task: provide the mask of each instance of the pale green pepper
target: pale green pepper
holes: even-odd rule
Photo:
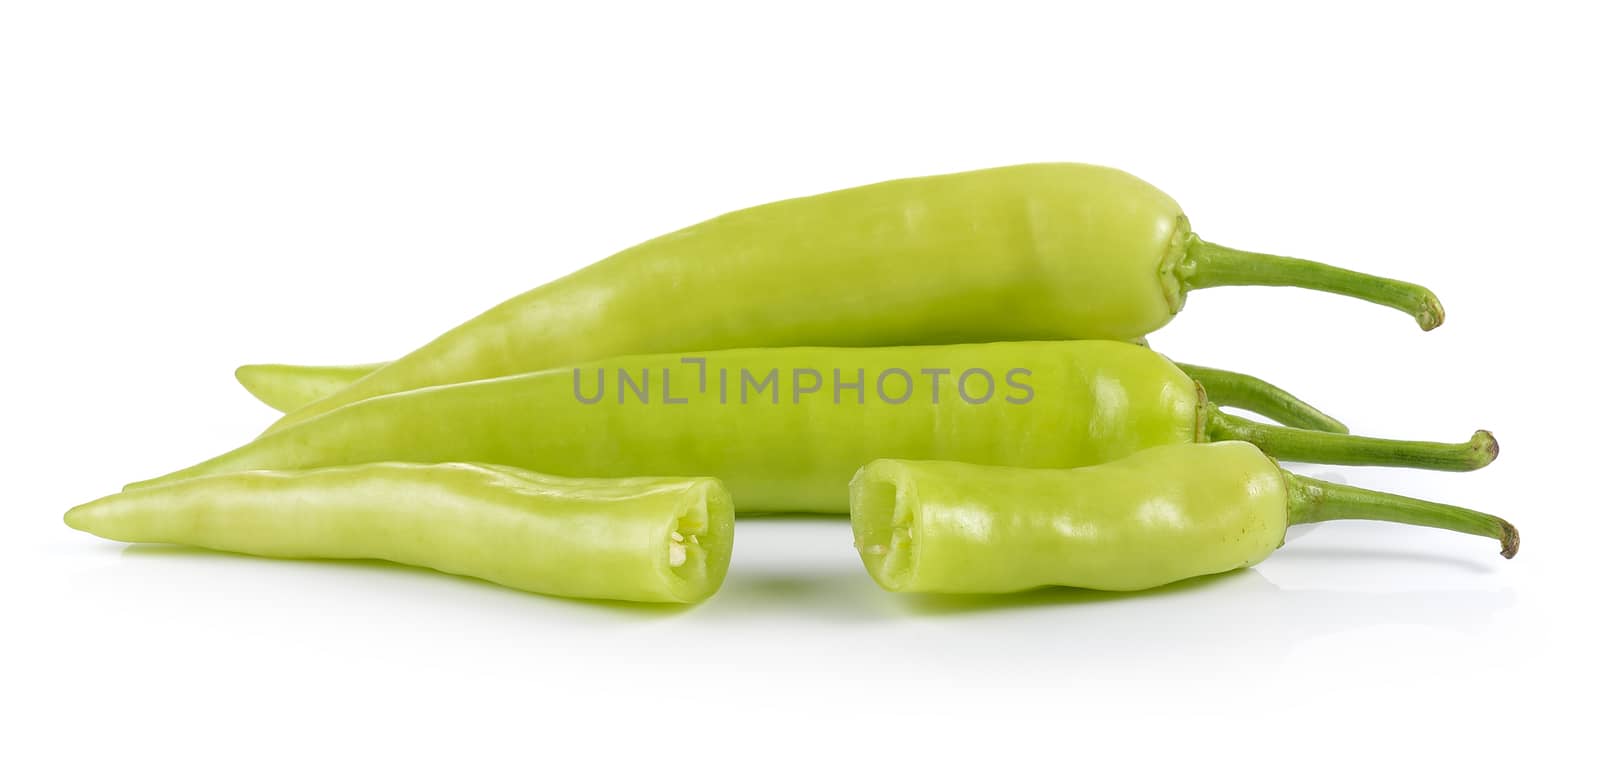
[[[1314,430],[1345,433],[1349,430],[1337,420],[1288,392],[1262,379],[1237,372],[1179,363],[1178,367],[1189,377],[1203,386],[1210,401],[1222,407],[1234,407],[1260,414],[1288,426]],[[370,364],[322,366],[281,364],[253,364],[241,366],[235,371],[236,378],[244,389],[263,403],[281,412],[294,410],[333,393],[382,367],[381,363]]]
[[[411,389],[509,375],[623,355],[805,345],[864,346],[1040,339],[1130,339],[1150,333],[1170,321],[1193,289],[1246,284],[1305,287],[1347,295],[1406,311],[1426,330],[1439,325],[1444,313],[1433,293],[1419,286],[1301,260],[1235,250],[1200,240],[1175,201],[1153,186],[1120,170],[1082,164],[1058,163],[1023,165],[887,182],[747,208],[660,236],[504,302],[339,391],[287,415],[273,428],[282,428],[360,399]]]
[[[774,348],[620,358],[595,364],[419,390],[367,399],[260,438],[229,453],[150,482],[253,469],[295,469],[379,461],[500,463],[569,476],[617,477],[638,474],[697,474],[722,478],[743,510],[846,512],[848,480],[861,465],[876,458],[943,459],[1012,466],[1065,467],[1102,463],[1160,444],[1243,438],[1289,460],[1464,470],[1484,466],[1496,455],[1494,439],[1483,431],[1462,445],[1393,441],[1256,424],[1218,411],[1176,366],[1152,350],[1117,341],[1066,341],[879,348]]]
[[[1470,510],[1290,475],[1248,442],[1158,446],[1109,463],[1074,469],[1028,469],[932,461],[877,460],[864,467],[851,482],[851,517],[856,546],[870,574],[885,589],[898,592],[1003,593],[1052,585],[1127,592],[1255,565],[1283,544],[1287,526],[1336,519],[1372,519],[1441,528],[1498,539],[1506,559],[1516,554],[1520,541],[1516,528],[1502,519]]]
[[[718,480],[702,478],[571,479],[500,466],[465,464],[375,463],[300,471],[255,471],[215,475],[116,494],[71,509],[64,518],[68,526],[110,539],[135,543],[171,543],[268,557],[384,560],[478,578],[525,591],[560,596],[693,604],[714,594],[725,577],[732,549],[734,505]]]

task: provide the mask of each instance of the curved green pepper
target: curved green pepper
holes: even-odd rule
[[[1375,519],[1441,528],[1499,539],[1505,558],[1514,556],[1521,541],[1514,527],[1502,519],[1470,510],[1319,481],[1282,472],[1274,461],[1246,442],[1159,446],[1114,462],[1075,469],[1028,469],[929,461],[878,460],[861,469],[851,483],[852,525],[858,550],[870,574],[885,590],[906,592],[1003,593],[1054,585],[1128,592],[1254,565],[1282,546],[1288,525],[1337,519]]]
[[[411,389],[496,377],[628,354],[805,345],[864,346],[1034,339],[1125,339],[1145,335],[1170,321],[1193,289],[1243,284],[1305,287],[1347,295],[1404,310],[1428,330],[1439,324],[1444,314],[1434,294],[1419,286],[1305,261],[1229,249],[1196,238],[1176,201],[1125,171],[1089,165],[1061,163],[1023,165],[881,183],[743,209],[642,243],[560,279],[512,298],[328,397],[287,415],[273,428],[282,428],[360,399]]]
[[[509,464],[548,473],[600,477],[640,474],[702,474],[723,479],[743,510],[844,512],[848,504],[847,482],[860,465],[876,458],[936,459],[1031,467],[1070,467],[1106,462],[1149,447],[1215,438],[1260,441],[1270,453],[1299,461],[1473,470],[1494,458],[1493,439],[1484,431],[1462,445],[1389,441],[1255,424],[1220,412],[1204,400],[1196,384],[1160,354],[1116,341],[1063,341],[915,347],[742,349],[699,354],[642,356],[377,397],[333,411],[151,483],[237,470],[306,468],[377,461],[466,461]]]
[[[216,475],[112,495],[71,509],[64,519],[69,526],[112,540],[180,544],[267,557],[298,558],[379,559],[483,579],[525,591],[559,596],[684,603],[703,601],[721,586],[730,559],[734,527],[732,500],[718,480],[703,478],[572,479],[549,476],[497,465],[375,463],[292,472],[245,472]]]
[[[1238,408],[1263,415],[1272,420],[1289,426],[1320,431],[1347,433],[1347,429],[1342,423],[1286,391],[1259,378],[1231,371],[1179,363],[1178,368],[1205,388],[1208,399],[1220,406]],[[372,364],[321,366],[280,364],[255,364],[240,366],[235,372],[236,380],[255,398],[281,412],[288,412],[331,394],[380,368],[385,364]]]

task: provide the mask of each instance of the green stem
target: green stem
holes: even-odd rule
[[[1285,472],[1289,493],[1289,523],[1293,525],[1343,519],[1373,520],[1436,528],[1496,539],[1501,542],[1501,555],[1508,559],[1516,555],[1520,545],[1520,536],[1515,527],[1504,519],[1474,510],[1344,485],[1330,483]]]
[[[1479,429],[1468,442],[1456,444],[1421,441],[1393,440],[1290,428],[1260,423],[1223,413],[1213,405],[1207,405],[1206,432],[1211,440],[1240,440],[1250,442],[1269,455],[1282,460],[1328,464],[1407,467],[1448,471],[1471,471],[1488,465],[1497,457],[1499,448],[1491,433]]]
[[[1419,285],[1348,270],[1309,260],[1239,250],[1207,242],[1191,234],[1188,241],[1186,258],[1179,267],[1178,274],[1187,290],[1237,285],[1292,286],[1343,295],[1390,307],[1412,315],[1423,330],[1433,330],[1444,321],[1444,310],[1435,295],[1428,289]]]
[[[1175,363],[1181,370],[1205,389],[1208,399],[1219,405],[1234,407],[1257,413],[1285,425],[1310,430],[1348,434],[1348,428],[1337,420],[1284,390],[1262,379],[1241,373],[1180,363]]]

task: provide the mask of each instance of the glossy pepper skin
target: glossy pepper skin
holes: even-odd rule
[[[1340,293],[1404,309],[1429,329],[1443,319],[1437,300],[1422,287],[1304,261],[1227,249],[1195,238],[1177,202],[1149,184],[1120,170],[1084,164],[1056,163],[1022,165],[880,183],[743,209],[658,237],[506,301],[322,400],[287,415],[273,428],[282,428],[360,399],[410,389],[509,375],[623,355],[764,346],[876,346],[1037,339],[1124,339],[1142,336],[1169,322],[1191,289],[1236,284],[1294,285]]]
[[[1272,427],[1237,420],[1206,405],[1196,384],[1157,352],[1115,341],[1067,341],[912,347],[743,349],[697,354],[619,358],[592,365],[420,390],[366,400],[263,437],[224,455],[151,482],[241,470],[306,468],[377,461],[464,461],[498,463],[570,476],[615,477],[637,474],[702,474],[723,479],[742,510],[844,512],[848,505],[848,481],[860,465],[876,458],[935,459],[1030,467],[1069,467],[1106,462],[1157,445],[1198,441],[1227,426],[1228,437],[1275,437],[1275,446],[1301,460],[1471,468],[1486,462],[1468,446],[1403,443]],[[638,381],[648,372],[649,402],[618,381],[619,368]],[[778,385],[750,395],[744,376],[758,381],[774,374]],[[594,403],[579,397],[595,398],[602,373],[608,382]],[[836,376],[862,388],[849,390],[834,384]],[[980,372],[995,386],[986,400]]]
[[[1260,414],[1283,425],[1313,430],[1347,433],[1348,429],[1339,421],[1286,391],[1262,379],[1237,372],[1186,364],[1176,364],[1184,373],[1204,387],[1210,400],[1220,406],[1234,407]],[[239,367],[235,372],[236,380],[255,398],[281,412],[288,412],[331,394],[380,368],[383,363],[322,366],[282,364],[252,364]]]
[[[726,489],[713,478],[568,479],[494,465],[374,463],[300,471],[259,471],[216,475],[108,496],[70,510],[64,520],[71,527],[114,540],[138,543],[168,543],[279,558],[380,559],[478,578],[525,591],[559,596],[693,604],[715,593],[725,576],[732,548],[733,507]]]
[[[864,564],[881,587],[894,592],[959,593],[1007,593],[1052,585],[1129,592],[1258,564],[1282,544],[1289,524],[1341,518],[1379,519],[1438,527],[1496,538],[1509,559],[1520,543],[1516,530],[1502,519],[1469,510],[1309,480],[1282,472],[1274,461],[1246,442],[1159,446],[1110,463],[1074,469],[1027,469],[932,461],[879,460],[866,465],[851,482],[852,528]]]

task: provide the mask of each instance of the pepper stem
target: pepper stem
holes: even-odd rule
[[[1298,429],[1259,423],[1225,413],[1209,403],[1206,413],[1206,433],[1211,440],[1240,440],[1252,443],[1268,455],[1284,460],[1327,464],[1406,467],[1447,471],[1472,471],[1486,466],[1496,458],[1499,450],[1497,442],[1490,432],[1479,430],[1466,442],[1457,444],[1422,441],[1394,440]]]
[[[1444,321],[1444,310],[1435,295],[1428,289],[1419,285],[1344,269],[1309,260],[1238,250],[1205,241],[1192,234],[1188,238],[1186,256],[1177,273],[1188,290],[1235,285],[1291,286],[1343,295],[1390,307],[1412,315],[1424,331],[1438,327]]]
[[[1436,528],[1496,539],[1501,542],[1501,555],[1508,559],[1515,557],[1520,545],[1520,536],[1515,527],[1504,519],[1469,509],[1355,487],[1326,482],[1285,472],[1289,495],[1289,525],[1345,519],[1373,520]]]
[[[1323,432],[1348,433],[1348,428],[1337,420],[1284,390],[1262,379],[1241,373],[1180,363],[1174,363],[1188,376],[1204,388],[1208,399],[1219,405],[1238,408],[1260,414],[1287,426]]]

